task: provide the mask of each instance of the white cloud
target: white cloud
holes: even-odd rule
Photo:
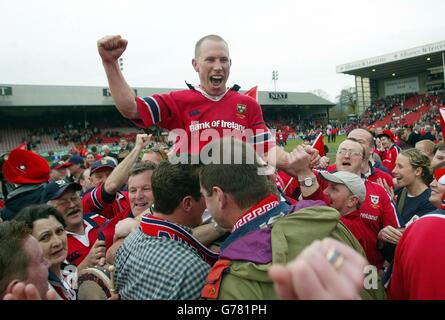
[[[344,86],[354,86],[353,76],[336,75],[335,65],[444,40],[445,21],[442,17],[445,7],[445,2],[438,0],[415,1],[411,0],[372,1],[356,0],[327,1],[313,0],[309,2],[279,0],[273,1],[239,1],[227,0],[223,2],[170,0],[158,1],[76,0],[43,1],[5,0],[0,3],[0,30],[2,30],[0,70],[0,83],[25,84],[86,85],[106,85],[106,79],[96,49],[96,40],[107,34],[120,34],[130,41],[124,56],[124,71],[129,83],[134,86],[169,87],[184,87],[184,80],[194,83],[198,80],[191,66],[194,44],[203,34],[218,33],[228,41],[233,61],[230,83],[238,83],[244,90],[258,84],[260,90],[273,89],[272,70],[280,71],[276,89],[294,91],[325,90],[333,99]]]

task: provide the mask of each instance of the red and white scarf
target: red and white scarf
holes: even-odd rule
[[[159,237],[165,237],[169,239],[183,243],[187,245],[195,251],[208,263],[212,266],[219,258],[219,254],[212,251],[207,248],[191,235],[187,230],[182,227],[178,225],[157,217],[148,214],[148,215],[143,216],[140,226],[142,232],[148,236]]]
[[[258,203],[247,210],[236,222],[232,230],[232,232],[236,230],[250,221],[260,216],[279,205],[279,199],[276,195],[272,194],[262,200]]]

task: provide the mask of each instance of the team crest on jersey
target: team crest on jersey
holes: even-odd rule
[[[241,104],[237,104],[237,111],[236,115],[240,118],[243,119],[245,118],[246,108],[247,110],[246,105]]]
[[[373,207],[376,208],[379,206],[379,196],[371,195],[370,198],[371,198],[371,202]]]
[[[237,104],[237,109],[238,113],[243,114],[246,112],[246,105],[241,104]]]

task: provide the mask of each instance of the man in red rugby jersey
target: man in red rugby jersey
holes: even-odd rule
[[[200,84],[196,86],[189,85],[189,90],[174,91],[166,94],[157,94],[147,97],[136,97],[134,93],[125,80],[120,70],[118,59],[126,49],[128,41],[118,36],[107,36],[97,41],[98,49],[108,80],[111,93],[117,107],[123,116],[132,120],[136,125],[146,128],[154,124],[180,134],[176,150],[196,153],[210,141],[228,135],[239,135],[253,144],[259,154],[268,153],[268,162],[282,169],[286,169],[288,162],[288,154],[275,145],[274,139],[264,121],[261,108],[253,98],[238,93],[239,86],[235,85],[231,88],[225,87],[230,73],[231,63],[228,45],[219,35],[209,35],[200,39],[195,46],[195,55],[192,61],[193,68],[199,73]]]

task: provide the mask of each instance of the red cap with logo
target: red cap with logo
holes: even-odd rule
[[[386,136],[394,142],[394,134],[389,130],[384,130],[383,133],[378,135],[378,137]]]
[[[2,167],[3,175],[8,182],[18,184],[35,184],[47,182],[49,180],[50,168],[47,161],[39,155],[31,151],[20,149],[14,149],[9,154],[7,160],[5,160]]]

